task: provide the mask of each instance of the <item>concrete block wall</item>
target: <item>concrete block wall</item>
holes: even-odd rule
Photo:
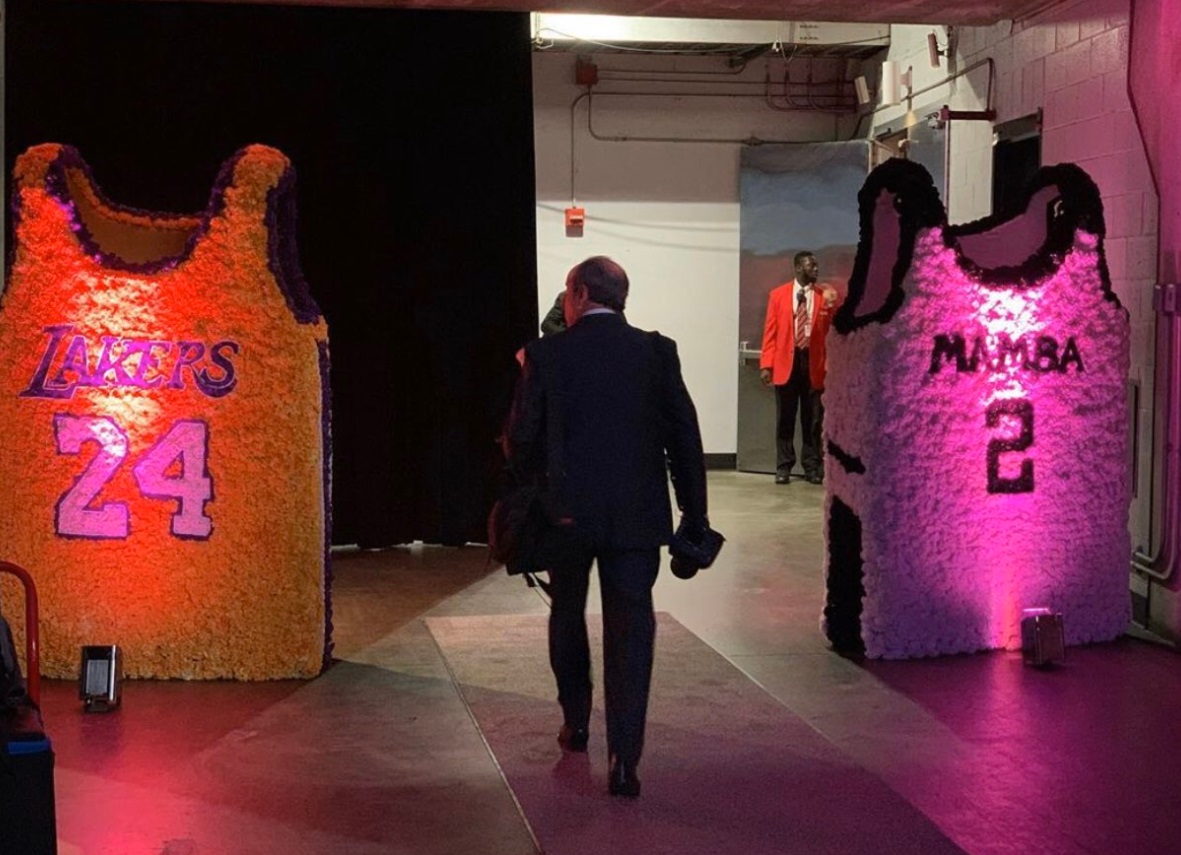
[[[1073,162],[1083,167],[1095,180],[1103,196],[1107,234],[1106,248],[1114,289],[1129,312],[1132,326],[1132,358],[1131,381],[1139,385],[1136,475],[1137,489],[1129,521],[1134,544],[1148,548],[1150,504],[1148,494],[1154,462],[1151,454],[1155,319],[1151,294],[1156,278],[1157,242],[1157,197],[1128,94],[1130,0],[1082,0],[1057,6],[1029,20],[983,28],[965,28],[959,32],[959,48],[965,65],[989,55],[1006,57],[998,66],[996,104],[998,123],[1043,110],[1042,161],[1046,164]]]
[[[1149,547],[1151,506],[1148,493],[1152,478],[1152,426],[1155,316],[1151,305],[1157,258],[1157,197],[1127,91],[1130,0],[1079,0],[1060,4],[1027,19],[937,32],[941,44],[950,39],[955,49],[950,72],[980,64],[980,68],[924,95],[932,103],[948,103],[953,109],[980,110],[988,106],[987,75],[989,59],[994,70],[992,101],[998,124],[1042,111],[1042,163],[1073,162],[1083,167],[1097,183],[1103,196],[1107,229],[1106,249],[1114,288],[1130,315],[1132,330],[1132,364],[1130,380],[1139,386],[1135,469],[1137,488],[1129,520],[1134,545]],[[991,213],[992,127],[986,122],[951,122],[948,212],[952,223],[978,219]],[[915,80],[915,89],[931,86],[931,74],[948,75],[949,69],[931,70],[925,56],[928,27],[899,27],[893,29],[890,58],[910,62],[925,76]],[[876,126],[906,121],[904,113],[881,111]],[[912,103],[910,112],[921,117],[927,107]]]

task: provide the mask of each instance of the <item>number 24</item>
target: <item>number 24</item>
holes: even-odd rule
[[[130,515],[126,503],[107,502],[90,507],[128,455],[129,442],[126,434],[114,419],[106,416],[79,416],[56,414],[53,422],[56,447],[58,454],[78,455],[88,441],[97,442],[98,451],[75,482],[61,497],[56,506],[55,531],[60,536],[94,539],[126,539],[130,533]],[[141,494],[149,498],[178,500],[179,506],[171,521],[171,533],[180,539],[207,539],[212,531],[212,519],[205,514],[205,504],[212,499],[212,480],[208,472],[208,426],[202,421],[182,420],[173,423],[163,438],[142,455],[132,471]],[[174,463],[179,461],[179,474],[167,474]]]

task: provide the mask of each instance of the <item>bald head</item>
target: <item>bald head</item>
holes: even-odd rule
[[[567,277],[565,307],[567,326],[571,325],[587,311],[594,308],[604,307],[619,312],[624,310],[629,288],[629,281],[626,273],[620,265],[606,256],[595,256],[585,260],[571,269]]]

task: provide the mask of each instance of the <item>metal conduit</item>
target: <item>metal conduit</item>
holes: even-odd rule
[[[1178,561],[1178,531],[1181,526],[1181,517],[1177,494],[1181,479],[1181,422],[1176,415],[1181,400],[1181,320],[1178,316],[1176,300],[1179,286],[1171,283],[1157,286],[1154,290],[1154,305],[1158,314],[1157,334],[1165,340],[1165,357],[1163,366],[1158,366],[1158,378],[1162,367],[1166,375],[1164,400],[1154,393],[1155,408],[1162,420],[1164,467],[1161,510],[1161,538],[1158,550],[1152,555],[1138,549],[1133,552],[1131,565],[1134,570],[1161,581],[1170,580],[1174,576]]]
[[[816,140],[803,141],[798,139],[765,139],[753,136],[746,138],[662,137],[607,135],[596,132],[593,126],[592,110],[594,93],[588,89],[573,100],[570,110],[571,136],[571,196],[574,197],[575,158],[574,153],[574,133],[576,118],[576,108],[583,99],[587,99],[587,129],[590,136],[597,141],[618,142],[700,143],[757,145],[766,144],[814,144]],[[603,96],[669,96],[677,93],[655,92],[598,92]],[[749,95],[733,93],[695,93],[695,97],[728,97],[732,98],[751,97],[766,98],[764,93],[753,93]]]

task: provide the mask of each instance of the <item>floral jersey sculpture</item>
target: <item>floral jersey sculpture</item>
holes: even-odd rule
[[[128,677],[263,679],[312,676],[321,670],[330,650],[328,551],[329,422],[327,329],[299,271],[295,247],[294,171],[286,157],[267,146],[247,146],[224,164],[204,214],[189,216],[153,214],[115,205],[103,197],[78,153],[67,146],[36,145],[17,160],[14,185],[14,250],[8,286],[0,302],[0,425],[0,557],[28,567],[37,580],[41,601],[42,670],[50,677],[74,677],[83,644],[119,644]]]
[[[1129,362],[1128,316],[1112,291],[1103,251],[1104,226],[1099,191],[1081,168],[1065,165],[1041,169],[1032,184],[1024,213],[951,228],[929,175],[917,164],[893,159],[871,172],[860,194],[861,239],[846,301],[830,333],[826,411],[828,504],[825,630],[836,649],[890,659],[1019,647],[1021,609],[1046,606],[1063,614],[1068,644],[1114,639],[1124,630],[1129,616],[1127,519],[1130,496],[1126,386]]]

